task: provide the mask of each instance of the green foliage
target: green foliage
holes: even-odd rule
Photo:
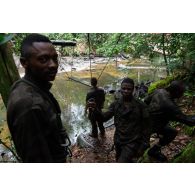
[[[175,159],[172,161],[175,163],[190,163],[195,162],[195,149],[194,151],[195,145],[195,141],[193,141],[187,145],[181,153],[177,155]]]
[[[148,94],[151,94],[155,89],[159,88],[163,88],[168,87],[170,83],[174,80],[182,80],[186,82],[186,73],[184,72],[185,73],[179,72],[178,71],[175,75],[167,76],[166,78],[155,82],[150,85],[148,90]]]
[[[100,55],[110,56],[114,56],[114,55],[118,54],[121,49],[121,44],[117,44],[117,43],[119,39],[120,34],[114,33],[116,34],[107,34],[106,39],[104,36],[104,40],[101,41],[99,45],[97,45],[96,50],[97,48],[96,52]]]
[[[50,40],[71,40],[76,38],[77,36],[75,34],[69,33],[42,33],[47,36],[48,36]]]
[[[42,33],[47,36],[48,36],[50,40],[72,40],[77,38],[78,37],[77,34],[73,33]],[[14,46],[13,44],[13,49],[16,54],[19,55],[20,53],[20,48],[22,40],[30,33],[17,33],[13,40]],[[66,54],[67,52],[64,48],[64,53]]]
[[[193,90],[187,90],[184,94],[184,96],[190,97],[194,97],[195,95],[195,91]]]
[[[170,69],[175,70],[179,68],[180,69],[185,69],[188,71],[189,79],[188,78],[187,82],[194,82],[195,64],[195,34],[189,33],[172,33],[169,39],[169,43],[167,47],[170,59],[169,62]]]
[[[152,61],[158,54],[164,57],[160,65],[167,65],[167,72],[174,74],[176,70],[181,72],[184,70],[188,71],[188,78],[186,81],[189,83],[195,83],[195,34],[193,33],[129,33],[90,33],[90,44],[91,52],[97,55],[104,56],[115,56],[119,54],[119,53],[123,53],[134,58],[139,58],[140,56],[144,56],[148,57]],[[46,35],[52,40],[76,40],[78,44],[84,45],[84,51],[81,52],[86,55],[89,53],[89,44],[88,40],[87,33],[43,33]],[[17,33],[13,40],[14,41],[14,45],[13,49],[16,54],[19,54],[19,50],[22,39],[28,34],[25,33]],[[72,55],[73,53],[69,48],[64,48],[61,51],[62,55]],[[80,55],[79,50],[76,48],[74,52],[74,55]],[[0,39],[2,39],[1,35]]]
[[[195,127],[192,127],[185,125],[184,130],[185,134],[190,135],[188,136],[193,136],[195,133]]]
[[[153,162],[153,158],[152,160],[148,155],[148,150],[150,149],[148,149],[144,152],[143,156],[140,157],[137,162],[140,163],[152,163]]]
[[[102,47],[102,46],[108,39],[110,35],[111,34],[105,33],[91,33],[89,34],[90,44],[92,51],[96,51],[97,49]],[[85,39],[87,43],[88,46],[89,43],[88,42],[87,35],[88,34],[82,36],[85,38]],[[80,38],[82,38],[81,35]]]
[[[0,45],[4,44],[12,39],[14,36],[13,34],[9,34],[1,33],[0,36]]]
[[[120,33],[116,33],[112,34],[108,34],[107,39],[101,46],[97,48],[97,53],[99,53],[103,54],[107,56],[112,56],[122,52],[123,53],[127,53],[131,54],[131,56],[138,58],[142,55],[148,55],[152,53],[153,48],[154,47],[149,44],[150,36],[151,38],[152,34],[148,34],[132,33],[126,33],[118,34]],[[119,38],[120,35],[120,40]]]
[[[15,37],[13,39],[13,51],[16,55],[20,55],[20,48],[22,40],[29,34],[25,33],[17,33]]]
[[[4,38],[3,39],[3,34],[0,34],[0,44],[2,42]]]
[[[171,82],[172,81],[175,79],[173,76],[168,76],[170,77],[166,77],[166,79],[160,80],[151,84],[148,90],[148,93],[151,94],[155,89],[159,88],[163,88],[168,86]]]

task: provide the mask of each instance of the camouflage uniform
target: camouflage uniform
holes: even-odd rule
[[[177,134],[177,131],[168,125],[169,121],[177,121],[185,124],[191,126],[195,125],[195,120],[191,117],[193,116],[188,116],[182,113],[182,112],[171,97],[170,98],[170,93],[165,89],[156,89],[154,93],[150,95],[145,99],[145,103],[149,105],[149,111],[151,116],[152,124],[152,128],[154,133],[157,133],[164,136],[160,137],[160,141],[159,142],[161,146],[164,146],[168,144],[174,139]]]
[[[97,109],[101,112],[104,105],[105,97],[105,93],[103,89],[98,87],[92,87],[88,93],[87,92],[86,101],[87,104],[88,100],[93,99],[95,101]],[[98,130],[97,128],[98,126],[101,133],[102,134],[106,133],[105,132],[105,129],[103,125],[103,121],[90,110],[89,111],[89,116],[88,116],[92,126],[92,135],[96,137],[98,136]]]
[[[65,144],[66,133],[64,129],[62,128],[62,124],[60,116],[61,112],[57,101],[49,91],[52,85],[48,82],[44,84],[43,83],[39,84],[33,79],[26,75],[25,78],[18,81],[13,85],[9,99],[8,103],[7,112],[7,120],[10,131],[18,154],[23,162],[65,162],[66,160],[67,151],[65,149],[61,144]]]
[[[105,122],[114,116],[114,123],[116,128],[114,136],[114,141],[116,153],[116,158],[117,162],[132,162],[132,158],[137,157],[143,154],[143,152],[147,147],[149,143],[150,131],[149,133],[150,127],[150,123],[149,114],[147,111],[145,104],[138,100],[133,97],[128,105],[124,105],[123,99],[121,98],[117,100],[111,104],[108,111],[103,113],[102,112],[102,117]]]

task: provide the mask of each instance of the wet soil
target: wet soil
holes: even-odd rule
[[[114,128],[107,129],[106,134],[107,135],[103,138],[99,135],[98,139],[94,138],[91,138],[87,133],[86,138],[86,139],[93,147],[92,149],[91,147],[85,148],[81,148],[75,144],[72,148],[73,157],[72,158],[70,162],[75,163],[115,163],[115,152],[113,149],[113,142]],[[184,134],[182,130],[178,130],[178,134],[174,140],[168,145],[162,148],[162,153],[167,156],[168,160],[169,161],[170,161],[183,150],[183,149],[192,139],[193,138],[189,136]],[[157,142],[158,142],[159,138],[157,138],[154,133],[150,140],[152,145]],[[151,159],[151,162],[158,162],[153,159]]]
[[[97,140],[97,138],[91,138],[87,133],[85,139],[94,147],[84,148],[82,148],[76,145],[73,146],[72,149],[73,156],[71,160],[69,160],[73,163],[115,163],[115,152],[112,147],[113,147],[114,126],[110,128],[106,129],[106,136],[102,139],[100,135]],[[168,145],[162,148],[162,153],[167,156],[168,162],[169,162],[183,150],[188,143],[194,139],[194,137],[190,137],[190,136],[184,133],[184,125],[180,124],[179,124],[175,127],[178,132],[178,134],[174,140]],[[185,114],[191,114],[194,112],[195,108],[195,104],[190,104],[190,107],[188,106],[189,98],[183,98],[180,103],[185,103],[184,107],[182,109]],[[153,134],[150,139],[150,144],[151,146],[158,142],[159,138],[154,134]],[[150,159],[150,162],[159,162],[154,159]]]

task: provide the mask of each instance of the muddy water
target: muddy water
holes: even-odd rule
[[[83,133],[90,132],[91,126],[86,116],[84,116],[85,102],[86,93],[89,89],[89,87],[74,81],[67,79],[67,73],[70,77],[70,71],[66,70],[67,71],[65,74],[63,71],[57,76],[52,89],[53,92],[60,104],[62,112],[62,117],[63,123],[67,130],[70,136],[72,143],[75,143],[77,137],[80,133],[85,132]],[[161,78],[166,76],[165,68],[154,68],[153,64],[146,63],[136,64],[130,67],[128,63],[124,63],[119,61],[117,67],[114,62],[111,62],[105,70],[102,75],[99,81],[99,85],[105,88],[115,89],[119,88],[121,79],[126,76],[128,76],[134,79],[135,83],[139,83],[142,81],[153,80],[157,80]],[[76,71],[71,73],[75,78],[82,79],[85,81],[89,82],[90,78],[90,72],[85,72],[86,68],[86,63],[85,66],[85,70]],[[94,62],[93,67],[93,76],[97,76],[101,73],[101,69],[105,66],[105,63],[95,64]],[[113,99],[113,95],[107,94],[106,97],[105,108],[107,108]]]
[[[85,102],[85,98],[86,92],[90,88],[84,85],[80,84],[70,80],[68,80],[63,74],[59,76],[56,79],[52,88],[52,90],[54,94],[60,105],[62,113],[62,119],[63,123],[69,134],[72,141],[73,142],[75,142],[75,140],[78,134],[82,132],[88,132],[89,130],[89,123],[85,116],[84,117]]]

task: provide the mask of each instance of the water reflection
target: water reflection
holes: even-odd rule
[[[84,114],[85,106],[85,98],[89,87],[74,81],[68,80],[65,73],[60,73],[56,78],[54,85],[52,89],[55,96],[60,104],[62,112],[62,119],[65,126],[70,136],[72,142],[75,143],[77,136],[81,133],[85,133],[90,131],[91,125],[88,119]],[[115,90],[119,88],[121,79],[128,76],[134,79],[135,83],[139,83],[142,81],[154,80],[158,80],[162,77],[166,77],[166,71],[164,67],[160,68],[153,68],[152,64],[148,64],[143,65],[143,63],[135,66],[135,68],[124,65],[119,65],[118,67],[114,66],[108,68],[108,70],[105,69],[104,73],[101,78],[99,82],[100,86],[104,87],[108,92],[111,88]],[[110,95],[106,95],[106,100],[105,105],[106,109],[113,100],[113,94],[108,94]],[[91,77],[84,77],[81,72],[81,75],[79,79],[83,79],[89,81]],[[103,68],[105,64],[102,64]],[[93,68],[96,68],[95,64]],[[79,73],[77,71],[77,76]]]
[[[62,120],[64,124],[67,129],[67,131],[70,136],[71,141],[74,143],[76,140],[77,136],[81,133],[86,133],[90,131],[90,124],[88,118],[85,116],[84,115],[85,106],[83,105],[82,105],[71,103],[69,106],[69,112],[66,111],[68,110],[62,110]]]

